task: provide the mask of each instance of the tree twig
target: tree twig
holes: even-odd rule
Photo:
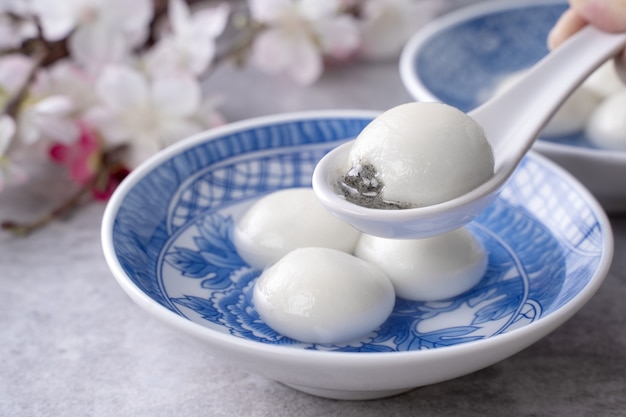
[[[119,164],[119,155],[126,150],[127,145],[121,145],[105,152],[101,156],[99,166],[97,171],[88,182],[84,184],[71,196],[55,209],[48,213],[31,222],[20,223],[13,221],[3,221],[0,226],[3,230],[8,231],[20,236],[25,236],[48,224],[53,221],[64,217],[76,209],[83,203],[84,197],[94,189],[99,184],[106,183],[112,167]]]
[[[33,64],[25,80],[16,93],[10,100],[8,100],[2,112],[14,118],[18,115],[19,107],[27,93],[29,88],[35,77],[39,68],[41,67],[43,63],[47,58],[48,54],[48,50],[44,43],[39,42],[35,50],[33,57]]]

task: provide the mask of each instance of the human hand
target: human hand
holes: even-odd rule
[[[598,29],[609,32],[626,32],[626,0],[569,0],[570,7],[559,19],[551,31],[548,37],[548,45],[550,49],[554,49],[572,35],[588,24],[595,25]],[[616,60],[616,65],[621,76],[626,82],[626,48]]]

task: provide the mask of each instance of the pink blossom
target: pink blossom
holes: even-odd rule
[[[101,149],[101,145],[96,135],[92,129],[81,122],[80,127],[80,136],[76,143],[70,145],[62,143],[55,143],[50,149],[50,156],[52,160],[60,164],[67,166],[69,172],[70,178],[79,184],[84,185],[91,180],[99,168],[99,160]]]
[[[106,167],[102,166],[102,157],[103,151],[101,142],[92,128],[84,123],[79,123],[81,135],[76,143],[72,145],[68,145],[61,143],[57,143],[52,146],[49,153],[52,160],[67,167],[70,178],[78,184],[84,186],[88,185],[94,180],[96,176],[100,176],[101,181],[97,181],[93,184],[91,189],[93,198],[97,200],[107,200],[120,182],[130,171],[123,165],[117,164]],[[104,175],[99,171],[106,169]]]

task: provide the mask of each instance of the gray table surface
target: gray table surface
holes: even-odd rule
[[[105,204],[94,203],[24,239],[0,232],[0,416],[360,416],[415,416],[626,416],[626,217],[611,217],[615,235],[615,259],[606,281],[589,303],[564,326],[521,353],[472,375],[421,388],[393,398],[363,402],[347,402],[316,398],[213,359],[204,345],[156,321],[132,302],[113,279],[102,256],[99,227]],[[230,121],[287,111],[336,108],[383,109],[411,100],[401,83],[395,62],[370,64],[354,64],[329,71],[314,87],[301,88],[286,80],[267,77],[252,70],[237,70],[223,66],[206,85],[226,98],[223,111]],[[67,194],[67,186],[58,170],[46,168],[39,175],[40,181],[19,190],[0,192],[0,220],[34,218]]]

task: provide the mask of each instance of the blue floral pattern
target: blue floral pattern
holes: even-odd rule
[[[417,53],[413,59],[413,73],[438,101],[444,102],[468,112],[482,103],[491,96],[501,80],[513,73],[532,66],[548,53],[546,41],[549,31],[567,7],[567,1],[540,4],[522,4],[518,7],[508,5],[506,10],[488,13],[449,27],[432,37]],[[588,147],[594,147],[581,132],[558,136],[540,137],[546,141]]]
[[[260,319],[253,306],[251,292],[260,272],[250,267],[238,256],[232,241],[233,225],[256,198],[281,188],[308,186],[313,168],[322,155],[340,142],[357,134],[370,119],[353,117],[327,119],[313,117],[264,126],[199,142],[162,163],[134,187],[120,206],[114,227],[114,245],[120,262],[137,287],[174,313],[215,330],[262,343],[285,345],[316,350],[379,352],[431,349],[487,338],[525,326],[557,310],[573,298],[592,278],[601,257],[602,232],[598,220],[579,194],[534,156],[527,157],[495,203],[468,227],[485,246],[489,254],[489,265],[485,277],[475,288],[453,299],[426,303],[397,299],[393,313],[381,327],[363,338],[344,345],[303,344],[276,333]]]

